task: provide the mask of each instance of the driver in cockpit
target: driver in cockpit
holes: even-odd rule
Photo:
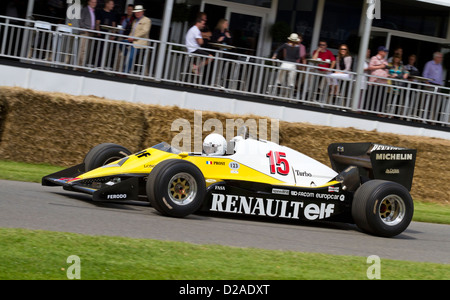
[[[206,155],[211,156],[221,156],[226,154],[227,150],[227,142],[225,138],[221,135],[216,133],[212,133],[205,137],[203,144],[203,150]]]

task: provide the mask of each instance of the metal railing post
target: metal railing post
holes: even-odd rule
[[[165,0],[165,6],[163,19],[163,23],[161,27],[162,29],[160,36],[160,41],[161,41],[158,53],[157,64],[155,74],[155,80],[160,81],[162,76],[163,70],[165,63],[165,59],[167,43],[168,39],[171,20],[172,11],[174,0]]]
[[[372,23],[372,18],[369,18],[366,14],[366,17],[361,19],[365,22],[361,41],[359,49],[357,66],[356,79],[354,87],[352,103],[351,107],[352,111],[358,111],[358,105],[360,96],[360,92],[364,69],[364,63],[366,56],[366,54],[368,47]]]

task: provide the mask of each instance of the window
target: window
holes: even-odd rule
[[[373,26],[378,27],[413,33],[442,38],[446,38],[448,27],[450,8],[442,6],[432,5],[424,3],[410,2],[404,5],[404,2],[398,3],[398,1],[384,0],[381,5],[381,19],[373,19]]]

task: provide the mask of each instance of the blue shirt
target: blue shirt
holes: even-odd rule
[[[430,60],[432,61],[427,62],[424,68],[423,75],[423,77],[432,79],[430,82],[434,84],[441,85],[443,85],[443,80],[442,76],[443,70],[442,65],[440,64],[435,63],[434,60]]]

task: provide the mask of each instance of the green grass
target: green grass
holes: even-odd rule
[[[212,245],[196,245],[188,243],[117,237],[92,236],[69,233],[0,228],[0,279],[67,279],[67,274],[73,262],[67,263],[67,258],[72,255],[77,255],[80,259],[80,271],[81,279],[158,279],[197,280],[240,280],[247,279],[258,280],[287,279],[291,280],[306,279],[367,279],[367,270],[372,264],[364,257],[329,255],[288,251],[266,250],[250,248],[241,248]],[[450,265],[442,264],[399,261],[382,259],[380,266],[381,279],[450,279]]]
[[[46,164],[32,164],[19,162],[3,161],[0,160],[0,179],[34,182],[41,183],[41,178],[46,175],[56,172],[64,168],[62,167],[54,166]],[[446,224],[450,224],[450,205],[423,202],[415,200],[415,209],[413,219],[413,221]]]
[[[43,176],[56,172],[63,169],[63,167],[49,165],[47,164],[33,164],[20,162],[4,161],[0,161],[0,179],[12,180],[21,181],[32,182],[36,182],[40,183]]]
[[[414,206],[414,212],[413,221],[422,222],[434,223],[443,224],[450,224],[450,205],[423,202],[419,201],[415,201]]]

